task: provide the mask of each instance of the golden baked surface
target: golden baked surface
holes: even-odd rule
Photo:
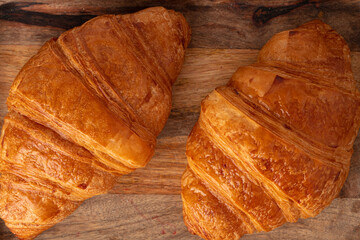
[[[338,195],[348,174],[353,145],[360,123],[360,95],[356,87],[351,68],[349,48],[343,38],[323,22],[316,20],[292,30],[281,32],[272,37],[260,52],[256,63],[238,69],[226,86],[219,87],[202,101],[200,116],[188,139],[186,153],[189,165],[182,178],[182,194],[184,219],[189,231],[206,239],[239,239],[242,235],[259,231],[269,231],[287,222],[294,222],[301,218],[313,217],[320,213]]]
[[[140,167],[144,167],[153,155],[157,136],[164,126],[170,112],[172,86],[180,71],[184,58],[185,50],[190,40],[190,29],[182,14],[157,7],[126,15],[106,15],[94,18],[81,26],[65,32],[57,39],[52,39],[45,43],[36,55],[27,62],[18,75],[13,84],[7,101],[9,113],[5,119],[0,141],[0,216],[13,233],[23,239],[31,239],[71,214],[84,200],[95,195],[106,193],[114,184],[115,176],[129,173]]]

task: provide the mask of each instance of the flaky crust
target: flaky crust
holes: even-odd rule
[[[257,63],[239,68],[226,86],[219,87],[202,101],[200,116],[188,139],[186,151],[188,166],[182,178],[182,192],[184,220],[190,232],[207,239],[239,239],[242,235],[259,231],[269,231],[287,222],[294,222],[301,218],[315,217],[338,195],[348,174],[353,145],[360,123],[360,97],[352,74],[349,49],[343,38],[323,22],[316,20],[303,25],[296,29],[279,33],[272,37],[260,52]]]
[[[27,62],[18,75],[13,84],[7,101],[9,113],[5,119],[0,140],[1,145],[0,158],[0,216],[13,233],[22,239],[31,239],[71,214],[87,198],[108,192],[115,182],[115,176],[129,173],[140,167],[144,167],[153,155],[157,136],[164,126],[170,112],[172,86],[180,71],[184,58],[185,50],[190,40],[190,28],[181,14],[158,7],[126,15],[106,15],[94,18],[81,26],[65,32],[57,39],[52,39],[45,43],[36,55]]]

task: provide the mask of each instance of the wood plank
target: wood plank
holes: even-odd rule
[[[72,239],[81,240],[87,240],[91,239],[102,240],[141,239],[173,239],[194,240],[199,238],[188,233],[182,218],[182,204],[180,195],[111,195],[106,195],[95,197],[87,201],[76,211],[69,217],[52,228],[46,231],[37,238],[39,240],[68,240]],[[315,218],[307,219],[302,219],[295,223],[288,223],[279,228],[267,233],[261,233],[244,236],[241,240],[258,240],[281,239],[293,240],[306,239],[329,240],[342,240],[359,239],[360,233],[360,199],[335,199],[331,205]],[[1,221],[0,226],[0,239],[15,240],[14,238]]]
[[[187,137],[198,118],[201,100],[216,87],[225,84],[239,66],[253,63],[257,58],[258,50],[225,49],[189,49],[186,54],[185,62],[181,73],[173,89],[173,106],[171,114],[167,123],[163,131],[159,136],[155,156],[145,168],[137,170],[131,174],[121,177],[111,193],[144,194],[180,194],[180,182],[181,176],[186,166],[185,146]],[[11,83],[22,66],[31,56],[37,52],[39,46],[31,46],[0,45],[0,114],[1,124],[7,111],[5,102]],[[358,138],[355,145],[351,168],[348,179],[340,196],[343,197],[360,197],[360,139]],[[360,83],[360,52],[353,52],[352,57],[353,71],[358,83]]]
[[[308,0],[270,1],[262,0],[252,1],[248,0],[242,1],[220,0],[212,1],[208,0],[198,1],[194,0],[178,1],[152,1],[144,0],[131,1],[65,0],[61,1],[41,0],[35,0],[25,3],[6,0],[0,2],[0,44],[18,44],[22,45],[41,44],[48,39],[59,35],[62,31],[79,25],[92,17],[103,14],[121,14],[133,12],[151,6],[162,6],[179,11],[185,15],[192,28],[192,41],[189,47],[198,48],[226,48],[259,49],[265,44],[267,40],[277,32],[293,28],[318,17],[329,24],[343,36],[349,44],[352,51],[360,51],[360,36],[357,31],[360,27],[360,0],[321,1],[315,0]]]

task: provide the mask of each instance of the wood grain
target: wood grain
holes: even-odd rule
[[[200,238],[189,234],[182,220],[182,203],[179,195],[117,195],[110,194],[96,197],[87,201],[73,214],[62,222],[45,232],[36,239],[41,240],[87,240],[91,239],[102,240],[149,239],[154,240],[159,239],[200,240]],[[289,223],[271,232],[244,236],[241,240],[260,240],[281,239],[294,240],[305,239],[328,240],[358,240],[360,233],[359,219],[360,217],[360,199],[337,199],[317,217],[309,219],[302,219],[295,223]],[[0,224],[0,239],[15,240],[9,231]]]
[[[286,1],[274,0],[270,1],[260,0],[253,1],[249,0],[240,1],[232,0],[203,0],[199,1],[195,0],[175,1],[177,0],[161,1],[157,0],[153,1],[138,0],[134,1],[68,0],[59,1],[45,0],[35,0],[24,3],[8,0],[0,1],[0,44],[19,44],[23,45],[36,44],[41,44],[46,40],[61,33],[64,29],[68,29],[78,25],[94,16],[104,14],[120,14],[132,12],[148,7],[159,5],[182,12],[189,22],[192,28],[193,36],[190,48],[225,48],[260,49],[272,35],[278,32],[296,27],[315,18],[319,18],[329,24],[343,36],[348,42],[352,51],[360,51],[360,35],[358,30],[360,25],[360,0],[350,0],[328,1],[311,0],[305,1],[292,0]],[[257,10],[262,7],[267,7],[268,11],[262,11],[262,16]],[[265,22],[258,24],[257,18]],[[304,1],[304,4],[297,4]]]

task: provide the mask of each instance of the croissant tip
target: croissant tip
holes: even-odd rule
[[[28,234],[26,229],[24,230],[19,230],[21,231],[17,230],[11,229],[9,230],[20,240],[33,240],[39,235],[44,231],[42,230],[37,231],[39,232],[33,232],[30,234]]]
[[[182,42],[183,47],[185,50],[188,46],[190,42],[192,33],[191,28],[185,17],[182,13],[174,11],[175,10],[168,10],[166,9],[169,13],[175,26],[181,34],[182,38],[181,40]]]
[[[44,226],[34,227],[28,228],[28,226],[18,226],[5,222],[5,223],[13,234],[20,240],[32,240],[34,239],[44,231],[51,227],[52,226]]]
[[[320,19],[314,19],[304,24],[310,24],[308,23],[315,24],[326,24]]]
[[[313,20],[312,20],[303,24],[304,25],[299,26],[299,28],[315,29],[320,30],[333,30],[333,28],[332,27],[321,20],[319,19],[315,19]]]

